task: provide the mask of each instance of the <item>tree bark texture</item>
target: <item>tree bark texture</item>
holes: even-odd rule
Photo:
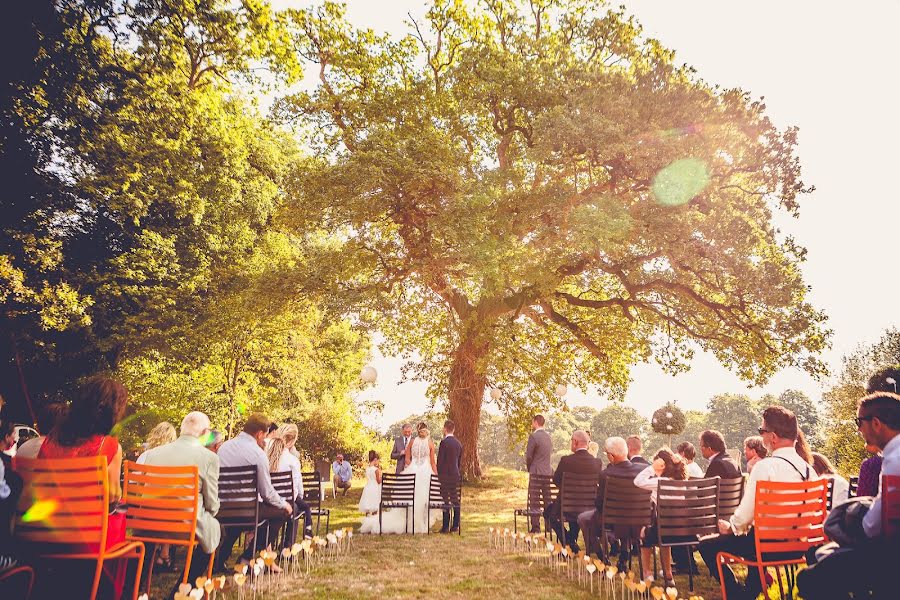
[[[480,415],[484,392],[487,382],[482,360],[488,353],[488,344],[472,338],[463,338],[454,352],[450,370],[449,393],[449,418],[456,424],[455,435],[462,445],[461,471],[464,480],[476,480],[482,477],[478,451]]]

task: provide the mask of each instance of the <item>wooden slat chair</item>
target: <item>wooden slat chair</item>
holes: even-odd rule
[[[822,478],[826,483],[826,510],[829,511],[833,508],[834,494],[834,479],[829,477],[830,478]]]
[[[415,485],[416,477],[415,473],[398,474],[383,473],[378,515],[379,521],[379,535],[381,535],[382,523],[382,513],[384,509],[404,509],[406,516],[406,533],[409,533],[409,513],[415,514]],[[412,533],[415,534],[415,519],[412,519]]]
[[[578,515],[583,512],[595,509],[595,503],[598,491],[598,475],[564,472],[562,478],[558,497],[561,523],[565,531],[565,523],[571,518],[577,519]],[[566,545],[567,540],[560,540],[561,544]],[[578,543],[576,538],[573,542]]]
[[[430,479],[429,496],[427,511],[427,523],[431,523],[430,518],[430,512],[432,509],[444,511],[455,508],[459,512],[460,518],[460,526],[458,532],[461,536],[461,525],[462,521],[461,512],[461,491],[462,481],[460,477],[450,476],[431,475]]]
[[[767,568],[775,567],[775,578],[782,588],[780,567],[784,566],[788,578],[787,590],[790,595],[793,591],[793,576],[796,565],[805,564],[805,554],[810,548],[824,543],[824,522],[826,515],[826,480],[819,480],[795,482],[758,481],[755,494],[754,527],[756,554],[755,558],[745,558],[726,552],[719,552],[716,559],[723,600],[727,598],[723,575],[724,564],[742,564],[748,567],[748,577],[752,576],[753,567],[757,569],[765,598],[769,600],[766,572]],[[785,590],[780,588],[781,598],[785,598]]]
[[[848,498],[852,498],[857,497],[858,492],[859,476],[849,477],[849,485]]]
[[[24,589],[25,593],[21,598],[23,600],[29,600],[33,589],[35,578],[35,573],[32,567],[25,565],[21,565],[10,569],[0,572],[0,597],[6,598],[11,596],[7,596],[9,586],[14,585],[9,582],[20,577],[27,577],[27,583]]]
[[[138,541],[125,541],[107,548],[109,489],[107,460],[104,455],[84,458],[60,459],[14,459],[14,468],[22,477],[24,486],[16,510],[15,539],[26,545],[35,558],[50,560],[79,560],[95,562],[93,581],[89,599],[96,599],[105,560],[134,558],[138,560],[132,598],[137,599],[145,551],[144,544]]]
[[[718,518],[722,520],[729,520],[738,507],[743,496],[746,481],[744,477],[720,479],[719,490]]]
[[[900,540],[900,476],[882,475],[881,487],[882,511],[882,535],[889,540],[896,541]]]
[[[196,523],[200,498],[198,467],[193,465],[179,466],[157,466],[140,464],[130,461],[124,461],[124,489],[123,500],[127,505],[126,526],[129,531],[125,539],[157,545],[166,544],[186,547],[186,560],[182,582],[187,584],[194,548],[198,542],[196,538]],[[146,592],[150,591],[154,562],[151,557],[147,575]],[[214,557],[210,556],[207,577],[211,577]]]
[[[651,522],[652,500],[651,492],[635,486],[632,479],[612,477],[606,477],[604,486],[603,509],[600,513],[604,553],[608,560],[612,560],[609,553],[607,530],[629,531],[625,539],[620,540],[629,553],[629,565],[632,555],[636,552],[638,557],[640,573],[644,573],[639,545],[640,541],[639,534],[640,528],[649,526]]]
[[[294,489],[292,471],[273,472],[270,474],[273,487],[278,494],[294,508],[294,501],[296,497]],[[291,521],[295,522],[303,518],[303,515],[294,510],[290,517]],[[283,531],[283,535],[287,535],[289,529],[285,523]],[[297,540],[290,540],[291,545]],[[295,527],[294,531],[297,531]]]
[[[552,481],[552,476],[536,475],[529,475],[528,492],[525,508],[519,508],[514,510],[514,532],[517,532],[517,516],[523,516],[529,524],[531,516],[539,516],[544,523],[544,530],[547,535],[551,531],[549,525],[543,514],[546,507],[557,495],[558,491]],[[542,492],[547,491],[546,495]]]
[[[311,515],[316,517],[316,535],[319,536],[320,532],[320,520],[322,516],[326,516],[326,536],[330,530],[330,509],[322,507],[322,501],[324,494],[322,486],[323,484],[318,471],[301,473],[304,490],[303,499],[311,509]]]
[[[718,510],[720,477],[684,480],[659,479],[657,491],[657,519],[658,537],[661,547],[686,546],[688,551],[689,565],[689,588],[693,593],[694,548],[700,537],[718,534]]]
[[[219,488],[220,508],[216,517],[225,530],[232,528],[256,532],[259,526],[267,521],[259,519],[259,511],[258,474],[255,466],[244,466],[240,467],[220,467]],[[253,537],[253,554],[256,555],[258,540],[260,536],[256,533]],[[229,557],[221,557],[221,564],[225,563]]]

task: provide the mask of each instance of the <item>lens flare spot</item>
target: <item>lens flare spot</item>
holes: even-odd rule
[[[242,415],[247,412],[247,406],[243,402],[239,402],[237,405],[237,409],[239,414]]]
[[[679,206],[688,202],[703,190],[709,182],[709,174],[705,163],[701,160],[694,158],[688,158],[675,161],[658,172],[653,181],[652,190],[657,202],[667,206]]]
[[[38,500],[25,512],[21,519],[24,522],[39,522],[45,520],[55,513],[58,506],[58,502],[52,499],[50,500]]]
[[[213,433],[212,432],[208,432],[204,434],[203,434],[199,439],[202,445],[204,446],[208,446],[212,441],[214,437]]]

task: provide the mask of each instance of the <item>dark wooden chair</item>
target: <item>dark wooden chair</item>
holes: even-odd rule
[[[525,508],[514,509],[514,532],[517,533],[517,516],[523,516],[530,524],[530,517],[537,516],[543,520],[545,533],[549,534],[550,530],[548,522],[543,516],[546,507],[557,495],[558,491],[553,483],[552,476],[534,475],[529,475],[528,490],[528,494]]]
[[[610,529],[619,537],[623,548],[628,549],[629,559],[636,552],[638,557],[640,573],[644,573],[639,545],[640,541],[640,528],[651,525],[652,498],[650,490],[644,490],[635,486],[632,479],[612,477],[607,477],[604,484],[603,509],[600,514],[604,553],[608,560],[612,560],[609,553],[608,536],[604,533]]]
[[[657,491],[657,523],[659,544],[663,547],[686,546],[688,551],[689,567],[689,590],[693,592],[694,547],[701,536],[718,534],[719,477],[683,481],[659,479]]]
[[[224,529],[237,529],[256,532],[258,527],[267,521],[259,519],[259,511],[258,474],[255,466],[243,466],[241,467],[221,467],[219,477],[219,488],[220,508],[216,518]],[[253,554],[256,555],[257,546],[259,535],[253,534]],[[220,557],[221,564],[224,564],[228,556]],[[225,550],[230,552],[231,548]]]
[[[432,475],[430,479],[429,498],[427,509],[427,522],[431,524],[430,517],[430,512],[432,509],[444,511],[454,509],[458,511],[460,515],[460,526],[458,530],[459,535],[461,535],[461,493],[462,481],[460,477],[450,476],[439,476]]]
[[[720,479],[719,488],[718,518],[724,520],[729,520],[736,510],[739,505],[744,493],[745,483],[744,477],[730,478]]]
[[[288,471],[274,472],[270,474],[273,487],[278,494],[294,508],[294,502],[296,495],[294,488],[292,472]],[[304,517],[295,510],[294,510],[289,518],[293,524]],[[286,522],[281,537],[286,536],[291,529]],[[292,545],[297,540],[289,540]],[[295,534],[298,530],[294,527]]]
[[[852,498],[857,497],[858,491],[859,476],[855,476],[849,478],[849,487],[848,498]]]
[[[316,517],[316,536],[319,536],[320,530],[320,521],[322,516],[326,516],[326,536],[330,531],[330,509],[322,507],[322,499],[323,495],[322,488],[323,483],[318,471],[301,473],[304,491],[303,499],[310,508],[312,516]]]
[[[834,492],[834,479],[829,477],[825,479],[826,483],[826,510],[829,511],[833,508]]]
[[[580,513],[595,509],[595,503],[598,491],[598,475],[582,474],[565,472],[562,477],[558,500],[560,512],[560,519],[564,529],[565,522],[571,519],[575,521]],[[561,540],[560,544],[567,545],[567,540]],[[572,543],[578,543],[576,538]]]
[[[882,475],[881,489],[882,511],[882,535],[886,538],[892,540],[900,539],[900,476]]]
[[[382,513],[384,509],[404,509],[406,516],[406,526],[405,531],[409,534],[410,511],[415,515],[415,487],[416,477],[415,473],[399,474],[383,473],[382,478],[381,496],[378,513],[379,523],[379,535],[381,535],[382,523]],[[415,518],[413,521],[412,533],[415,534]]]

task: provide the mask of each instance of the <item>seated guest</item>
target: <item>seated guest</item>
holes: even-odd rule
[[[706,430],[700,434],[700,447],[701,453],[709,462],[704,477],[708,478],[717,476],[726,479],[730,479],[737,478],[742,476],[740,469],[731,457],[727,454],[727,450],[724,438],[720,432],[713,430]]]
[[[222,432],[217,430],[211,430],[203,441],[206,448],[214,453],[218,453],[219,449],[224,442],[224,436]]]
[[[200,440],[210,431],[210,420],[204,413],[195,411],[187,414],[182,421],[180,428],[180,436],[172,442],[154,447],[143,454],[143,464],[154,466],[179,466],[194,465],[198,466],[199,484],[199,496],[196,526],[196,538],[199,546],[194,550],[188,575],[188,581],[193,582],[206,572],[210,556],[216,551],[222,538],[222,529],[215,517],[220,507],[218,486],[219,478],[219,457],[204,448]],[[146,560],[150,560],[155,552],[152,547],[147,547]],[[174,595],[181,581],[179,577],[170,595]]]
[[[0,423],[0,457],[7,469],[11,469],[11,464],[13,451],[16,447],[18,442],[18,431],[14,423],[10,420],[5,420]]]
[[[851,547],[834,549],[835,544],[830,544],[824,550],[829,550],[819,562],[798,573],[798,586],[803,597],[827,600],[848,597],[852,593],[853,597],[882,598],[896,597],[896,582],[893,574],[900,545],[900,540],[884,538],[882,526],[882,500],[880,490],[861,521],[862,534],[858,543]],[[887,475],[900,475],[900,396],[886,392],[877,392],[860,399],[856,420],[857,426],[867,445],[883,450],[884,458],[881,471]],[[846,526],[848,519],[846,513],[843,520]],[[854,531],[855,527],[847,526],[848,530]]]
[[[642,575],[644,580],[653,580],[653,548],[659,544],[658,529],[656,523],[657,488],[659,479],[687,480],[687,473],[683,461],[668,448],[662,448],[656,453],[652,464],[639,473],[634,480],[634,486],[650,491],[653,504],[653,518],[651,526],[645,529],[641,546],[642,560],[644,571]],[[665,580],[665,587],[675,587],[672,569],[671,547],[660,547],[660,560]]]
[[[563,473],[587,474],[599,477],[601,469],[601,463],[586,450],[590,440],[587,433],[581,430],[577,430],[572,434],[571,443],[572,454],[562,457],[553,475],[553,482],[559,488],[562,484]],[[545,507],[544,516],[549,522],[560,540],[577,552],[579,548],[577,542],[579,532],[578,515],[572,514],[561,515],[558,497]],[[568,532],[565,531],[562,522],[564,518],[569,525]]]
[[[294,495],[294,514],[304,514],[304,537],[312,538],[312,517],[310,508],[303,499],[304,493],[300,460],[291,452],[295,447],[299,432],[297,426],[292,424],[280,426],[270,438],[271,441],[266,452],[270,473],[290,471],[292,476]],[[285,547],[290,547],[296,538],[295,522],[292,518],[288,523],[288,529],[285,538]]]
[[[685,465],[688,478],[692,478],[699,479],[704,477],[704,471],[699,465],[694,462],[696,455],[696,449],[692,443],[686,441],[679,444],[676,450]]]
[[[626,442],[628,447],[628,459],[633,463],[639,463],[647,466],[650,462],[641,456],[642,450],[642,443],[641,438],[637,435],[631,435],[626,438]]]
[[[352,473],[352,469],[349,463],[344,460],[343,454],[337,454],[336,459],[332,464],[333,480],[334,490],[343,489],[344,497],[351,486]]]
[[[837,506],[845,502],[849,499],[849,482],[843,477],[835,472],[834,468],[827,457],[817,452],[812,452],[813,462],[813,468],[820,477],[832,480],[832,507]]]
[[[609,462],[607,467],[600,473],[598,493],[595,502],[596,509],[583,512],[578,517],[578,523],[583,532],[586,546],[586,552],[595,554],[599,557],[601,553],[600,539],[601,533],[600,528],[606,479],[612,477],[633,481],[637,474],[645,469],[646,465],[639,463],[632,463],[628,458],[628,449],[626,440],[620,437],[609,437],[605,442],[605,453]],[[620,538],[622,554],[619,565],[622,571],[628,552],[627,531],[618,531],[616,536]]]
[[[88,379],[76,394],[71,406],[57,427],[45,437],[38,451],[38,459],[65,459],[98,456],[105,456],[108,464],[107,472],[110,504],[112,509],[109,516],[110,532],[107,538],[107,548],[124,541],[124,514],[114,510],[122,494],[120,479],[122,464],[122,448],[115,436],[111,435],[113,429],[123,416],[127,405],[128,395],[124,386],[115,380],[99,374]],[[104,570],[114,589],[115,597],[119,597],[124,586],[126,571],[126,560],[104,562]]]
[[[754,465],[767,456],[767,451],[760,436],[749,436],[744,441],[744,454],[747,464],[747,472],[751,473]]]
[[[32,459],[37,457],[40,448],[46,436],[62,419],[67,411],[66,403],[53,401],[41,404],[37,410],[36,423],[39,436],[29,439],[19,447],[16,454],[18,457]]]
[[[881,451],[876,447],[866,443],[865,450],[873,455],[866,459],[861,464],[858,476],[857,490],[856,495],[859,497],[870,496],[874,496],[878,493],[883,459]]]
[[[264,549],[273,543],[281,527],[293,512],[293,506],[279,495],[272,485],[267,458],[264,447],[270,421],[264,416],[255,412],[249,416],[241,432],[234,438],[223,443],[218,452],[220,467],[243,467],[252,466],[256,468],[258,489],[262,500],[259,505],[259,518],[269,523],[260,525],[255,534],[258,539],[263,539],[267,526],[269,535],[262,544],[256,544],[258,549]],[[224,571],[225,561],[230,557],[235,542],[240,537],[241,531],[234,527],[228,527],[217,557],[217,571]],[[248,564],[254,557],[254,544],[249,544],[239,558],[239,563]],[[273,564],[272,570],[280,573],[280,568]]]
[[[145,453],[153,449],[171,443],[177,439],[175,427],[167,421],[163,421],[155,426],[150,432],[144,445],[144,452],[135,460],[139,464],[144,464]]]
[[[769,406],[763,413],[761,426],[758,431],[771,455],[758,462],[750,476],[740,503],[735,512],[728,521],[719,520],[719,537],[700,542],[699,551],[712,576],[718,580],[716,557],[719,552],[726,552],[746,558],[754,558],[756,554],[755,539],[753,527],[757,481],[800,482],[818,478],[813,468],[796,453],[795,446],[798,429],[794,413],[780,406]],[[755,599],[762,591],[759,578],[753,572],[746,580],[746,587],[739,586],[730,567],[725,565],[723,572],[728,599]],[[713,437],[701,437],[702,443],[715,445],[711,449],[723,449],[724,442],[713,441]],[[737,470],[732,460],[730,467]],[[718,463],[725,462],[719,458]]]
[[[22,491],[22,478],[12,470],[7,470],[5,461],[0,461],[0,573],[16,566],[17,562],[15,558],[14,548],[11,537],[12,518],[15,512],[18,501]]]

